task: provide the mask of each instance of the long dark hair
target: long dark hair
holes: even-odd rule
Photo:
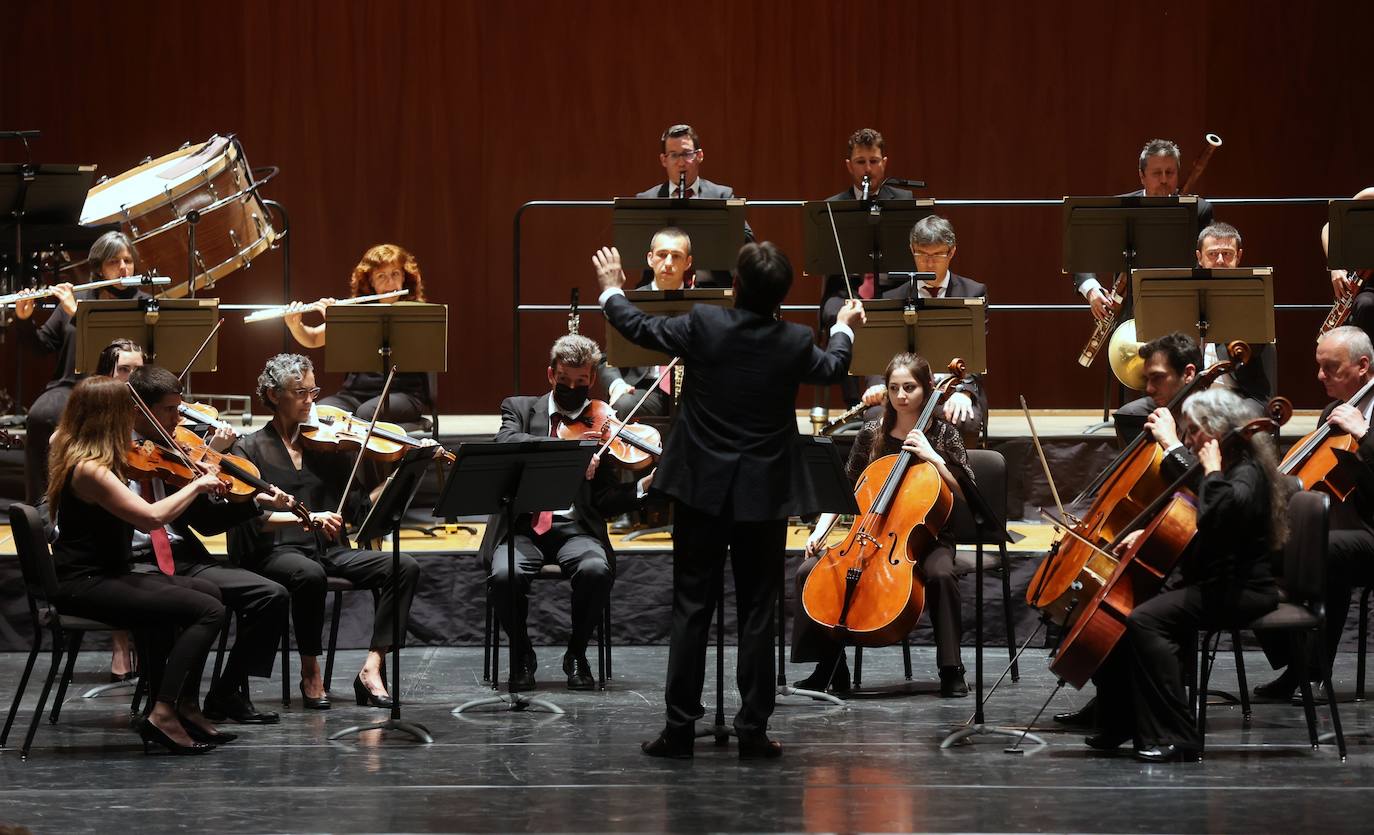
[[[885,369],[883,376],[884,386],[888,386],[895,370],[904,369],[909,372],[923,391],[924,398],[929,398],[934,387],[932,370],[928,361],[919,355],[907,351],[896,355],[891,359]],[[884,401],[884,408],[877,437],[869,452],[869,463],[880,456],[883,441],[896,424],[897,412],[890,397]]]

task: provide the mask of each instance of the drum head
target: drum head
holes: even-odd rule
[[[90,189],[79,221],[83,225],[95,225],[121,221],[137,217],[151,209],[178,198],[224,170],[238,155],[236,146],[223,137],[214,136],[206,142],[184,148],[125,172]]]

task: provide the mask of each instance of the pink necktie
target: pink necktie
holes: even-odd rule
[[[859,298],[867,300],[875,297],[876,276],[872,273],[865,273],[861,284],[858,291]]]
[[[535,514],[532,524],[532,530],[537,535],[543,535],[551,529],[553,515],[553,511],[540,511]],[[555,412],[550,415],[550,428],[549,433],[551,437],[557,437],[558,424],[564,420],[560,413]]]

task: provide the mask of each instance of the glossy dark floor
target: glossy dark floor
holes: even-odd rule
[[[948,731],[969,718],[974,700],[939,700],[931,649],[915,649],[915,683],[903,683],[898,649],[869,651],[864,658],[864,684],[891,689],[884,697],[853,699],[845,709],[788,698],[779,707],[771,731],[786,747],[781,761],[740,763],[733,751],[702,740],[693,761],[659,761],[641,755],[637,745],[660,728],[664,647],[626,647],[615,650],[615,680],[605,692],[566,692],[555,647],[540,650],[539,683],[566,714],[503,711],[449,714],[456,704],[484,694],[480,649],[411,648],[404,658],[405,718],[428,725],[435,742],[419,746],[400,733],[374,733],[330,743],[329,733],[386,714],[341,703],[361,653],[343,653],[335,680],[336,708],[328,713],[304,712],[297,697],[277,727],[232,727],[242,739],[201,758],[144,757],[127,725],[127,692],[83,701],[81,684],[104,676],[104,653],[85,652],[58,726],[41,725],[31,757],[22,762],[17,751],[32,714],[34,686],[0,762],[0,823],[22,824],[37,832],[155,832],[686,831],[866,830],[871,831],[1312,832],[1364,831],[1374,800],[1374,705],[1341,703],[1351,758],[1342,764],[1333,746],[1309,748],[1299,707],[1257,704],[1252,724],[1244,729],[1238,708],[1212,707],[1207,760],[1193,765],[1145,766],[1125,755],[1103,756],[1083,747],[1080,733],[1044,731],[1047,744],[1015,757],[1002,751],[1009,740],[989,735],[948,751],[937,746]],[[1041,654],[1028,653],[1021,682],[1000,689],[988,704],[988,721],[1009,724],[1030,720],[1053,686]],[[0,655],[0,682],[6,707],[22,667],[23,655]],[[260,708],[279,708],[279,686],[258,681],[254,695]],[[1354,657],[1340,657],[1337,689],[1353,686]],[[1068,710],[1085,697],[1062,691],[1048,711]],[[1234,690],[1233,664],[1219,660],[1217,684]],[[1269,677],[1262,658],[1249,655],[1251,684]],[[735,701],[727,692],[727,718]]]

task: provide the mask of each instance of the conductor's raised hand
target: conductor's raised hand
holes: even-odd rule
[[[838,322],[853,330],[866,322],[866,316],[861,301],[857,299],[848,299],[836,315]]]
[[[600,287],[603,291],[608,289],[621,287],[626,283],[626,278],[622,268],[621,256],[615,247],[602,247],[592,255],[592,260]]]

